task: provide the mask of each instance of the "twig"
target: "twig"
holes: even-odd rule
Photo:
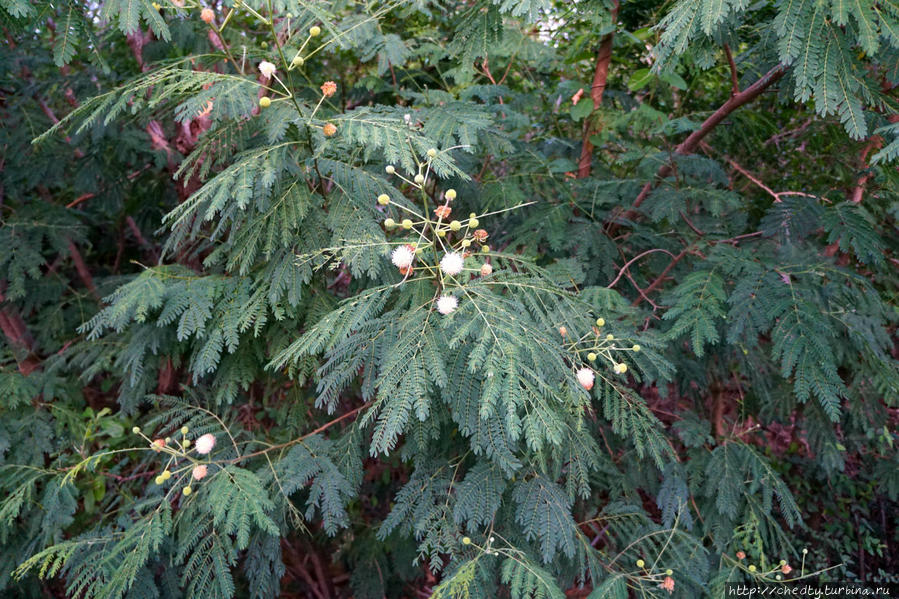
[[[96,193],[86,193],[81,195],[71,202],[66,205],[66,208],[72,208],[78,205],[83,202],[95,197]]]
[[[371,405],[372,401],[368,401],[363,404],[328,422],[310,432],[290,441],[270,446],[265,449],[250,453],[227,461],[227,463],[238,463],[244,460],[261,455],[273,450],[279,449],[293,445],[302,441],[309,437],[319,433],[344,420],[355,415]]]
[[[624,264],[612,282],[606,287],[609,289],[615,286],[615,285],[627,270],[629,266],[641,258],[646,255],[657,252],[663,252],[674,258],[674,254],[662,248],[655,248],[642,252]]]

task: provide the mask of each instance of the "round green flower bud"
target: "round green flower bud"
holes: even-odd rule
[[[446,233],[446,229],[441,229],[437,231],[437,235],[442,238],[446,236],[447,232]]]
[[[190,446],[191,444],[191,440],[189,439],[184,439],[183,442],[183,446],[186,448]]]
[[[489,245],[483,245],[481,249],[482,253],[489,253],[491,250]]]
[[[411,229],[413,225],[412,221],[409,219],[404,219],[401,224],[404,229]]]
[[[140,427],[136,426],[135,425],[132,429],[132,433],[135,434],[139,434],[141,431]]]
[[[309,35],[312,37],[316,37],[320,35],[321,31],[320,27],[316,26],[312,26],[309,31]]]
[[[299,67],[303,66],[305,61],[303,57],[302,57],[298,55],[293,58],[292,63],[294,67]]]
[[[597,357],[597,354],[593,352],[591,352],[587,354],[587,359],[592,362],[596,361]]]
[[[266,49],[268,46],[267,42],[263,40],[260,44],[260,47],[264,49]]]
[[[596,324],[598,327],[602,327],[605,325],[605,321],[604,318],[601,317],[596,319]]]
[[[385,171],[387,174],[391,174],[391,175],[395,173],[395,167],[392,165],[388,165],[387,167],[386,165]]]
[[[461,243],[461,247],[466,248],[468,248],[471,244],[471,240],[467,239],[463,239]]]
[[[645,561],[641,559],[638,559],[636,563],[637,567],[639,568],[643,568],[645,565]]]
[[[462,544],[465,545],[470,545],[472,541],[471,541],[470,537],[466,536],[462,538]]]
[[[423,183],[425,179],[423,175],[419,174],[416,174],[414,178],[414,182],[419,185]]]
[[[749,565],[748,570],[751,572],[755,572],[756,570],[757,569],[755,565]]]
[[[783,559],[781,561],[780,559],[779,565],[781,565],[782,566],[787,564],[787,561]]]
[[[606,339],[612,341],[610,340],[614,340],[614,335],[610,333],[606,335]]]
[[[270,106],[271,104],[271,100],[268,96],[264,96],[259,99],[259,106],[262,108],[266,108]]]
[[[189,486],[184,487],[184,488],[182,492],[184,496],[189,496],[192,492],[192,488]]]
[[[188,434],[189,430],[190,429],[186,426],[182,426],[180,430],[181,434],[184,435]]]
[[[479,220],[476,218],[470,218],[469,223],[469,227],[474,228],[478,227],[479,225]]]
[[[170,471],[166,470],[161,473],[160,477],[161,477],[163,481],[169,480],[172,476]]]
[[[171,439],[170,437],[166,437],[165,440],[166,445],[170,444],[171,443]]]
[[[377,199],[378,204],[386,206],[390,203],[390,197],[386,194],[380,194]]]
[[[427,150],[427,156],[430,158],[434,158],[437,154],[437,150],[433,148]]]
[[[454,200],[456,198],[457,194],[455,190],[456,189],[448,189],[445,193],[445,197],[450,200]]]
[[[671,569],[666,569],[665,573],[667,574],[665,575],[671,576],[673,574],[673,570]]]
[[[162,485],[165,481],[165,480],[161,475],[156,477],[155,478],[154,480],[157,485]]]
[[[636,344],[632,346],[632,351],[637,352],[638,352],[641,350],[641,346],[637,344]]]
[[[387,218],[384,222],[385,227],[389,229],[394,227],[395,225],[396,227],[396,222],[391,218]]]
[[[456,220],[452,220],[449,225],[451,230],[454,231],[459,231],[461,228],[461,223]]]

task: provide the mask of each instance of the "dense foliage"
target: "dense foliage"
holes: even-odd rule
[[[104,598],[251,597],[721,597],[727,582],[822,579],[898,582],[899,500],[896,217],[899,212],[899,4],[894,0],[455,1],[145,0],[0,0],[2,79],[0,149],[0,591],[3,596]]]

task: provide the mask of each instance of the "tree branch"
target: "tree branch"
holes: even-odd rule
[[[614,29],[603,37],[597,55],[593,81],[590,93],[594,111],[600,108],[604,93],[607,86],[609,67],[611,61],[614,32]],[[588,117],[584,123],[582,148],[578,164],[578,178],[587,178],[590,174],[591,168],[592,154],[594,147],[589,138],[595,133],[591,126],[591,122]],[[619,0],[615,0],[614,5],[609,13],[613,27],[617,21],[617,17],[619,6]]]
[[[702,123],[702,125],[674,149],[675,154],[684,155],[692,153],[709,133],[735,110],[756,98],[785,74],[786,70],[784,66],[779,64],[770,70],[753,84],[737,94],[733,95]],[[635,210],[644,202],[655,186],[656,181],[669,175],[672,171],[671,163],[666,163],[659,168],[653,180],[646,183],[629,209],[620,216],[625,219],[632,219],[636,214]]]
[[[740,94],[738,75],[734,59],[731,51],[728,45],[724,43],[723,47],[725,55],[727,59],[731,75],[732,89],[732,96]]]

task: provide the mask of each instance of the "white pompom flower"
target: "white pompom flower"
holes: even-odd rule
[[[458,301],[456,297],[449,295],[444,295],[437,299],[437,309],[441,314],[446,315],[450,314],[456,310],[458,306]]]
[[[394,249],[391,255],[392,263],[400,269],[405,269],[411,266],[414,259],[414,252],[406,245],[401,245]]]
[[[258,67],[260,72],[267,78],[271,78],[276,71],[276,67],[273,63],[266,61],[261,61]]]
[[[445,274],[453,276],[462,273],[464,261],[462,255],[456,252],[452,252],[445,255],[440,262],[440,268]]]
[[[578,370],[576,374],[577,379],[580,384],[587,390],[593,389],[595,379],[595,375],[593,371],[589,368],[584,367]]]
[[[195,443],[195,447],[198,453],[202,455],[209,454],[214,447],[216,442],[214,435],[207,433],[198,438]]]

